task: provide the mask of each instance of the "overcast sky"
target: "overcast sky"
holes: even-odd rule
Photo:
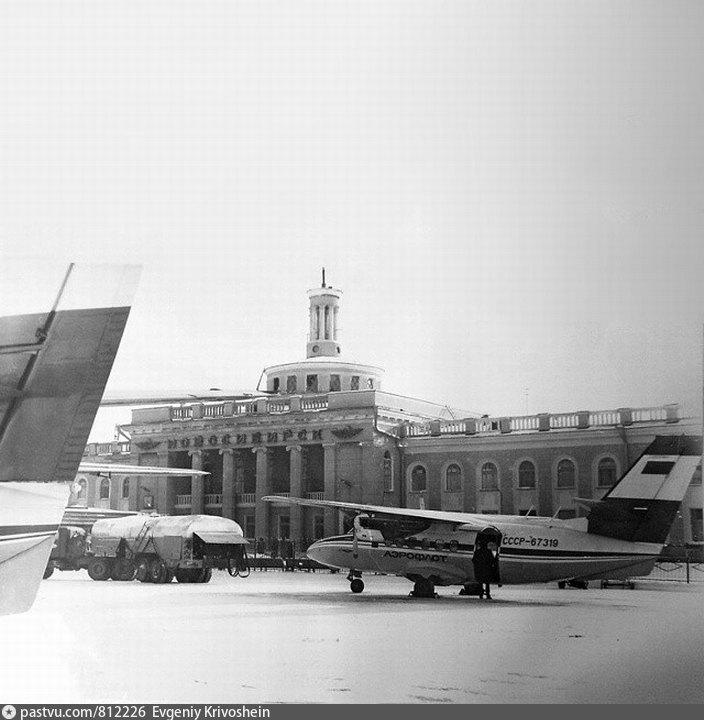
[[[0,236],[4,295],[26,300],[49,265],[60,275],[68,261],[141,263],[144,267],[134,306],[108,390],[223,387],[254,391],[263,367],[305,356],[308,289],[319,285],[322,265],[329,284],[343,291],[340,321],[343,356],[385,368],[384,390],[496,415],[678,403],[701,414],[704,226],[704,2],[599,0],[513,2],[345,0],[50,1],[18,0],[0,4]]]

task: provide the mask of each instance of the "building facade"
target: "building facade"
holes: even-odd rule
[[[701,434],[701,419],[681,417],[677,406],[493,418],[383,391],[383,369],[344,359],[338,339],[339,291],[322,282],[322,287],[309,291],[309,329],[304,360],[267,367],[263,372],[267,391],[259,396],[233,397],[214,402],[195,402],[133,409],[129,442],[91,444],[85,449],[89,458],[208,471],[209,475],[166,479],[144,476],[78,477],[80,490],[73,502],[107,507],[172,514],[218,514],[237,520],[247,537],[268,544],[290,539],[301,549],[314,539],[342,531],[344,522],[335,511],[274,505],[261,501],[262,496],[274,494],[372,504],[474,512],[574,517],[585,513],[578,500],[601,497],[658,434]],[[696,473],[670,540],[679,543],[703,541],[701,474]]]

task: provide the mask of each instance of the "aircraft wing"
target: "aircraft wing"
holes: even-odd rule
[[[183,476],[208,475],[211,474],[205,471],[188,468],[178,468],[155,466],[142,466],[126,464],[110,463],[81,462],[79,466],[79,472],[94,473],[100,474],[111,473],[125,475],[145,475],[168,476]]]
[[[470,531],[480,531],[491,525],[491,519],[495,520],[498,516],[487,516],[467,513],[393,507],[351,503],[339,501],[314,500],[294,497],[283,497],[274,495],[261,498],[267,502],[308,507],[330,508],[357,514],[362,513],[429,520],[463,526],[463,529]]]
[[[203,389],[193,388],[188,390],[184,389],[170,389],[144,390],[136,389],[106,392],[103,396],[101,402],[101,407],[161,405],[181,403],[210,402],[229,400],[253,399],[263,396],[259,393],[254,393],[236,389],[223,389],[217,388]]]

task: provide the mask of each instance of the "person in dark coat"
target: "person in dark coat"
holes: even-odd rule
[[[481,600],[485,594],[487,599],[491,599],[490,588],[490,583],[498,580],[498,562],[497,557],[486,544],[479,544],[476,549],[472,560],[474,568],[475,581],[481,584],[479,596]]]

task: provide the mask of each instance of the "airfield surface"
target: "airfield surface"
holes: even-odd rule
[[[352,594],[343,574],[269,571],[236,580],[219,571],[207,585],[155,585],[132,582],[94,582],[83,572],[57,574],[43,582],[35,606],[26,614],[0,618],[0,698],[10,703],[265,703],[272,702],[359,703],[704,703],[701,660],[704,647],[704,584],[640,583],[635,590],[616,588],[558,589],[556,585],[496,587],[493,601],[457,596],[458,588],[440,588],[438,600],[408,598],[411,583],[399,578],[365,575],[366,589],[361,595]]]

